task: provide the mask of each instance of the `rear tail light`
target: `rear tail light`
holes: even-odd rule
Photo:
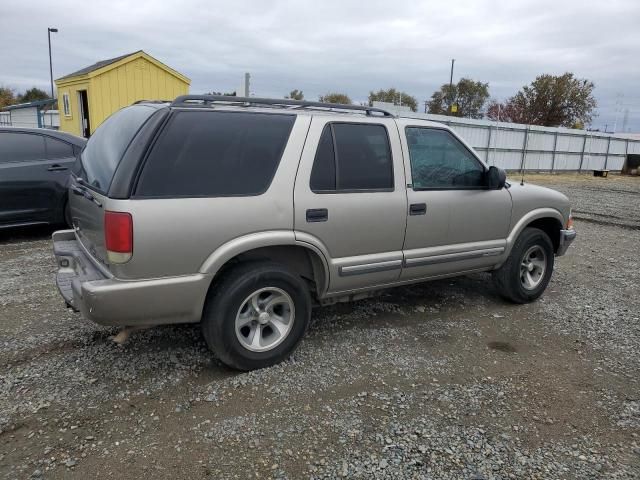
[[[133,252],[133,222],[131,214],[124,212],[105,211],[104,221],[105,245],[107,252],[107,257],[110,263],[125,263],[131,259]]]

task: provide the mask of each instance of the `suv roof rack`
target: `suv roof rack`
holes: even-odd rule
[[[171,101],[169,100],[153,100],[141,99],[141,100],[134,101],[132,105],[140,104],[143,103],[160,104],[167,103],[171,103]]]
[[[379,114],[386,117],[393,117],[394,115],[386,110],[374,107],[356,105],[338,104],[308,101],[304,101],[287,99],[279,99],[212,95],[183,95],[177,97],[171,104],[172,107],[189,107],[206,105],[215,103],[228,104],[233,104],[245,106],[258,106],[265,105],[275,107],[309,108],[333,110],[339,110],[363,112],[368,116],[375,114]]]

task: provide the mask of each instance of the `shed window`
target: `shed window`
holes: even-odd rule
[[[63,111],[65,116],[71,116],[70,104],[69,95],[68,93],[64,93],[63,96]]]

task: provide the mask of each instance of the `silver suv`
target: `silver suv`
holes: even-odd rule
[[[536,186],[506,183],[505,171],[485,165],[463,140],[442,124],[409,118],[399,118],[376,108],[299,101],[191,95],[177,98],[173,103],[142,102],[116,112],[92,135],[76,166],[70,186],[70,200],[73,229],[54,232],[53,239],[58,266],[57,285],[67,304],[102,325],[143,326],[201,321],[205,341],[226,365],[245,370],[269,366],[289,356],[304,335],[310,320],[311,306],[361,298],[383,288],[475,272],[492,271],[498,292],[515,303],[531,302],[542,294],[551,278],[555,255],[562,255],[575,237],[568,198],[557,192]]]

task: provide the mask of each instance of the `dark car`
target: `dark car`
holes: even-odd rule
[[[39,128],[0,127],[0,229],[10,227],[38,224],[69,224],[67,212],[67,197],[69,174],[77,156],[86,143],[85,139],[61,132]]]

